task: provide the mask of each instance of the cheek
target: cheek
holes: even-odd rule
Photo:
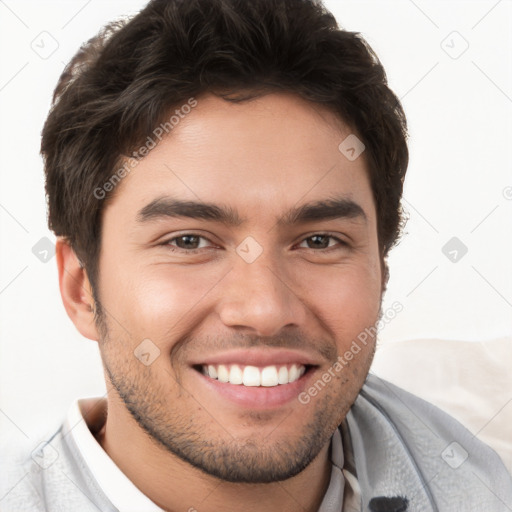
[[[380,308],[381,296],[381,287],[380,268],[374,261],[368,261],[366,265],[356,264],[348,264],[343,266],[321,269],[303,274],[301,289],[305,301],[331,332],[339,344],[344,345],[338,349],[344,351],[344,346],[348,344],[369,326],[373,325],[377,322]]]
[[[121,323],[131,327],[127,329],[138,337],[147,337],[157,342],[168,340],[171,333],[179,336],[181,330],[186,330],[201,310],[200,304],[225,273],[218,270],[203,271],[197,267],[154,265],[129,272],[130,279],[123,279],[121,268],[115,269],[110,275],[109,292],[102,294],[102,299],[112,315]]]

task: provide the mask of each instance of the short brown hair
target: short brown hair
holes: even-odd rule
[[[402,217],[400,202],[408,160],[406,119],[399,100],[388,87],[385,72],[374,52],[360,35],[339,28],[334,16],[317,0],[153,0],[130,21],[110,24],[95,37],[83,45],[65,69],[54,92],[53,105],[43,129],[41,151],[44,158],[50,229],[67,239],[86,268],[93,288],[98,274],[98,260],[101,243],[101,216],[106,199],[97,199],[94,191],[105,183],[118,167],[176,107],[201,94],[210,92],[230,101],[242,101],[271,92],[284,91],[328,107],[353,129],[363,141],[377,213],[379,247],[384,258],[399,236]]]

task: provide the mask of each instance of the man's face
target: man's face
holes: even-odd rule
[[[337,147],[351,132],[331,113],[290,95],[274,94],[236,105],[209,95],[198,99],[198,105],[120,183],[104,212],[98,293],[104,315],[100,351],[118,403],[129,409],[135,424],[164,448],[210,474],[229,481],[262,482],[286,479],[298,473],[320,453],[356,398],[371,364],[375,340],[371,340],[340,369],[333,371],[333,363],[348,350],[359,334],[378,320],[382,288],[382,273],[377,237],[376,213],[363,155],[352,162]],[[307,404],[297,398],[330,371],[331,378]],[[172,205],[176,200],[214,205],[219,209],[194,217],[197,208]],[[333,210],[301,210],[301,206],[330,201],[345,201]],[[217,215],[222,209],[231,213],[231,222]]]

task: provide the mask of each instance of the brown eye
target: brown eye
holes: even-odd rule
[[[200,237],[193,235],[185,235],[178,237],[173,240],[176,240],[176,244],[179,248],[186,249],[194,249],[198,248]]]
[[[209,240],[202,236],[197,235],[193,234],[185,234],[172,238],[163,244],[167,246],[172,250],[181,250],[185,252],[193,252],[207,247],[210,245]]]
[[[305,239],[302,243],[307,243],[307,248],[312,249],[326,249],[338,245],[343,246],[347,245],[345,242],[338,238],[328,234],[316,234]],[[330,243],[332,241],[336,242],[334,244]]]
[[[331,237],[324,235],[315,235],[307,239],[309,248],[317,249],[321,249],[326,248],[329,246],[329,241]]]

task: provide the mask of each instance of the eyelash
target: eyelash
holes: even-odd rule
[[[212,242],[205,237],[194,233],[185,233],[175,237],[163,242],[162,241],[162,245],[170,248],[171,252],[181,252],[189,254],[195,254],[205,249],[206,248],[185,249],[170,245],[174,241],[183,237],[190,236],[197,237],[201,239],[207,240],[211,243]],[[321,236],[330,238],[336,241],[339,245],[338,249],[341,248],[345,248],[349,246],[349,244],[340,238],[335,236],[331,233],[325,232],[319,232],[309,236],[303,239],[300,243],[302,243],[307,240],[316,236]],[[323,249],[306,248],[315,252],[325,252],[334,248],[332,247],[328,247]]]

